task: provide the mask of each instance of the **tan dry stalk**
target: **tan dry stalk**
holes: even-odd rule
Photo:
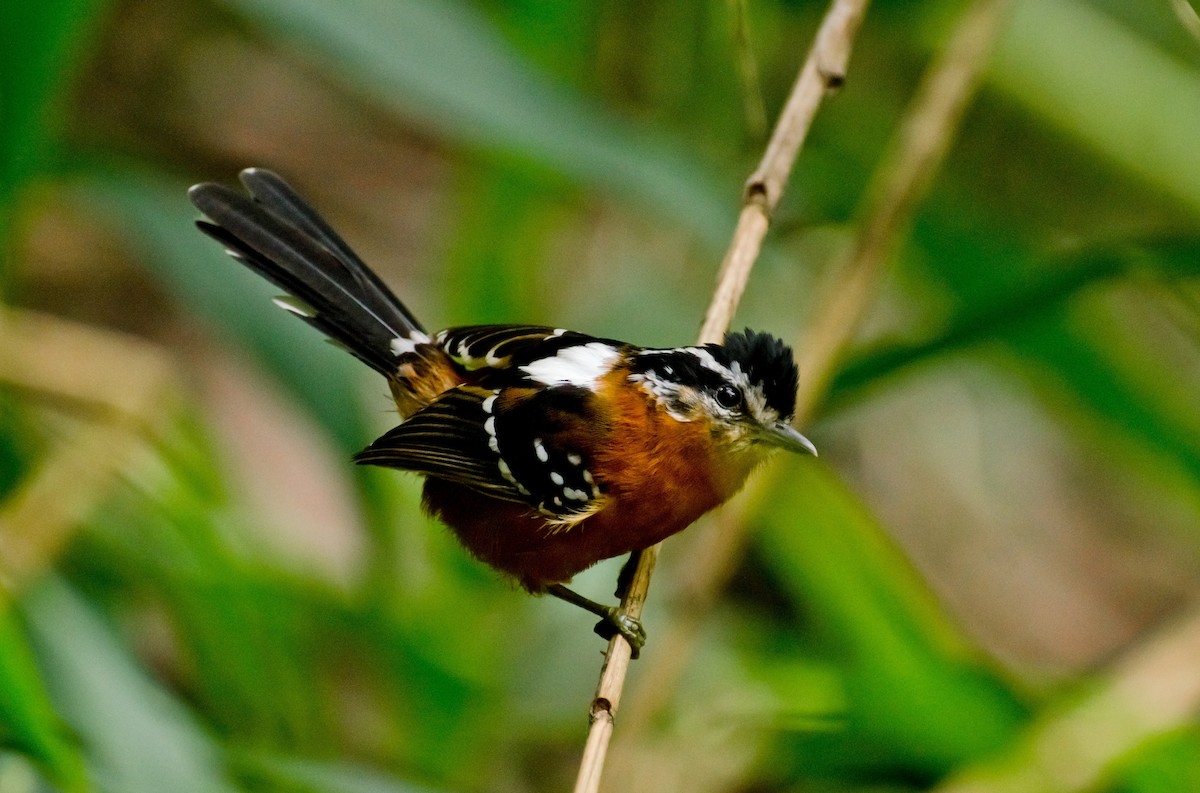
[[[1012,4],[1010,0],[977,0],[960,18],[941,53],[927,70],[888,153],[884,156],[859,211],[860,233],[834,271],[833,286],[797,349],[803,351],[796,420],[802,427],[810,420],[872,298],[892,250],[907,232],[913,212],[925,195],[957,131]],[[679,614],[644,662],[643,681],[625,716],[628,730],[622,737],[635,742],[669,700],[703,623],[702,616],[717,598],[740,562],[748,539],[742,511],[757,500],[750,494],[723,511],[692,539],[689,551],[686,613]],[[763,472],[752,484],[752,488],[770,488],[774,478]]]
[[[719,272],[717,285],[699,336],[699,343],[719,342],[729,326],[769,226],[771,214],[777,205],[817,109],[829,89],[842,84],[853,42],[867,6],[867,0],[834,0],[820,27],[760,163],[747,182],[737,228]],[[594,793],[599,789],[606,755],[631,657],[631,648],[619,634],[610,641],[597,689],[590,708],[590,727],[575,788],[576,793]],[[660,546],[654,546],[643,551],[621,608],[628,616],[640,618]]]
[[[0,310],[0,383],[81,415],[88,423],[51,449],[51,453],[0,504],[0,605],[41,572],[51,566],[79,524],[108,493],[124,465],[143,446],[154,425],[165,417],[169,398],[176,391],[173,368],[155,345],[122,334],[81,325],[29,311]]]

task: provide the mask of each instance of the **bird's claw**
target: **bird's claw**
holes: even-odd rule
[[[646,632],[640,621],[622,612],[614,606],[608,610],[607,616],[594,626],[594,632],[606,640],[611,640],[618,632],[630,645],[632,659],[637,659],[646,641]]]

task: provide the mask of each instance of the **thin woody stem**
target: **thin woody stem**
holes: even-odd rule
[[[802,423],[811,418],[873,297],[882,272],[895,247],[906,235],[916,207],[925,196],[955,135],[966,108],[972,98],[1012,0],[978,0],[964,11],[948,42],[924,76],[909,109],[869,187],[859,213],[859,231],[841,263],[835,268],[831,283],[800,349],[801,384],[797,397],[797,420]]]
[[[869,302],[891,251],[907,230],[913,212],[927,190],[953,138],[1011,6],[1011,0],[977,0],[962,15],[942,53],[931,63],[891,148],[882,161],[860,209],[860,232],[831,279],[832,288],[806,333],[801,364],[802,381],[797,401],[796,420],[802,426],[811,418]],[[688,612],[674,621],[650,661],[654,668],[645,670],[646,679],[654,681],[645,697],[639,697],[627,715],[631,734],[643,729],[666,702],[701,627],[705,605],[714,602],[741,559],[747,539],[744,518],[728,508],[692,542],[687,587]],[[771,477],[761,474],[752,486],[769,488]],[[753,499],[741,499],[740,508]]]
[[[867,0],[834,0],[822,23],[770,139],[764,157],[747,182],[737,227],[719,272],[717,285],[699,336],[699,343],[720,341],[729,326],[767,232],[771,215],[780,199],[798,153],[817,110],[828,90],[842,84],[856,34],[868,4]],[[631,658],[631,647],[619,634],[611,640],[590,711],[591,724],[575,788],[576,793],[594,793],[599,789],[607,750]],[[659,550],[658,544],[643,551],[620,608],[633,619],[640,618]]]
[[[742,208],[734,234],[719,271],[717,284],[699,336],[699,343],[720,342],[732,319],[769,226],[771,216],[783,195],[784,188],[816,112],[828,90],[840,86],[844,81],[853,41],[867,6],[867,0],[838,0],[832,4],[818,32],[812,48],[802,67],[760,162],[745,184]]]

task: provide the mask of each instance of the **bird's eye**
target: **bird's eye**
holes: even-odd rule
[[[741,395],[738,389],[729,385],[722,385],[716,390],[715,395],[716,401],[721,407],[732,410],[738,407],[741,403]]]

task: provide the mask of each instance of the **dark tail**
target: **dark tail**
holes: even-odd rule
[[[408,346],[403,343],[427,339],[419,322],[327,223],[279,176],[267,170],[252,168],[241,171],[240,178],[250,196],[221,185],[207,183],[193,186],[188,193],[193,204],[209,219],[196,221],[199,229],[225,246],[231,256],[289,294],[275,302],[318,329],[386,377],[395,373],[397,350]]]

